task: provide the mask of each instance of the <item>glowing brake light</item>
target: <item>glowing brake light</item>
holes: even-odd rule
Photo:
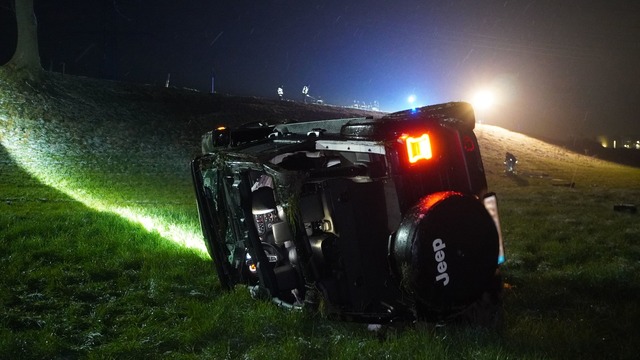
[[[406,141],[408,159],[410,163],[415,163],[422,159],[427,160],[432,158],[432,153],[430,141],[428,134],[423,134],[421,137],[415,138],[405,135],[401,137]]]

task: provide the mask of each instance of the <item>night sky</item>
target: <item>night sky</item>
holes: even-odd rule
[[[38,21],[41,60],[44,68],[60,72],[64,62],[67,73],[106,79],[164,85],[170,72],[171,85],[209,92],[213,74],[217,93],[277,98],[277,87],[283,87],[285,98],[300,100],[303,85],[310,86],[309,94],[330,104],[350,106],[356,101],[370,103],[377,101],[382,111],[395,111],[411,107],[407,97],[415,95],[415,106],[458,100],[472,101],[477,91],[488,89],[494,96],[493,105],[476,109],[480,121],[533,135],[563,140],[570,136],[617,135],[640,134],[640,0],[458,1],[454,0],[428,1],[383,0],[371,1],[253,0],[213,1],[137,0],[35,0],[35,10]],[[0,24],[1,40],[0,62],[6,62],[13,51],[15,32],[7,10],[9,0],[2,0]]]

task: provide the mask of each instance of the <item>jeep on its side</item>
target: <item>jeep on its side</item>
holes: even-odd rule
[[[488,303],[497,304],[502,286],[499,267],[504,257],[495,193],[489,193],[477,140],[474,134],[475,120],[472,107],[468,103],[454,102],[392,113],[379,118],[354,118],[288,123],[270,125],[256,122],[235,129],[219,128],[203,135],[203,154],[192,161],[192,174],[202,230],[222,287],[229,290],[237,284],[245,284],[254,296],[268,298],[283,306],[315,308],[321,305],[325,313],[334,318],[381,324],[399,320],[445,321],[463,317],[472,317]]]

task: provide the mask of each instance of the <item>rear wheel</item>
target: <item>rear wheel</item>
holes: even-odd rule
[[[476,197],[455,192],[440,192],[425,197],[415,206],[407,212],[397,232],[392,238],[390,244],[391,263],[394,273],[399,279],[403,290],[414,299],[418,317],[430,321],[448,320],[463,314],[481,302],[483,298],[490,302],[499,297],[494,291],[500,288],[501,280],[496,278],[499,247],[498,233],[492,218],[482,204]]]

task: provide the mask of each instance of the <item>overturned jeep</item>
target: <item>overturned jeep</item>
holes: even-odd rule
[[[331,318],[381,324],[404,320],[442,321],[478,316],[479,309],[495,309],[502,287],[499,268],[504,259],[495,193],[489,193],[477,140],[474,134],[475,119],[472,107],[468,103],[457,102],[430,106],[393,113],[379,118],[352,118],[277,124],[252,123],[235,129],[219,128],[203,135],[203,154],[192,161],[192,174],[203,235],[223,288],[230,289],[239,284],[247,285],[253,296],[267,298],[285,307],[318,309]]]

